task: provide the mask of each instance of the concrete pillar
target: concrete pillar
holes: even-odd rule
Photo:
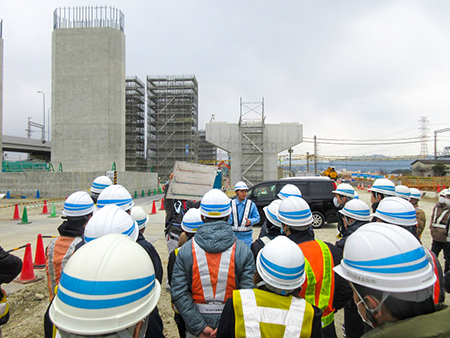
[[[278,169],[277,157],[278,153],[302,142],[303,136],[302,124],[297,123],[283,123],[279,124],[264,124],[263,162],[264,171],[263,179],[268,180],[277,179],[277,167]],[[220,148],[230,153],[231,159],[231,172],[230,183],[232,186],[241,179],[242,175],[241,133],[238,124],[229,124],[225,122],[214,122],[206,124],[206,140]],[[255,184],[260,182],[254,182]]]
[[[58,28],[62,20],[55,23],[52,40],[52,162],[62,162],[64,171],[98,171],[111,170],[114,161],[118,171],[125,171],[125,35],[120,28],[102,27],[90,28],[89,22],[74,21],[71,28]]]

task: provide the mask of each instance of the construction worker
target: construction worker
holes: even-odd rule
[[[228,220],[237,238],[245,243],[250,248],[252,241],[252,236],[253,232],[252,225],[260,222],[260,217],[256,205],[251,200],[247,199],[248,186],[243,182],[241,181],[236,183],[235,190],[236,198],[231,201],[231,215]]]
[[[12,282],[20,273],[22,269],[22,263],[21,259],[15,256],[8,253],[0,245],[0,285]],[[5,324],[9,321],[10,315],[9,308],[9,304],[7,300],[7,296],[6,291],[0,288],[0,337],[2,337],[2,333],[1,326]]]
[[[264,225],[267,230],[266,235],[260,236],[257,240],[253,242],[251,246],[251,250],[254,256],[255,260],[256,260],[258,254],[261,249],[269,242],[276,237],[280,235],[281,223],[277,217],[278,210],[280,203],[281,205],[282,200],[278,199],[273,201],[267,206],[263,208],[266,218]]]
[[[277,196],[282,200],[283,200],[291,196],[303,197],[300,189],[296,186],[292,184],[285,184],[280,191]]]
[[[149,324],[147,318],[155,307],[160,297],[161,287],[155,276],[153,265],[144,249],[127,236],[119,234],[109,234],[88,243],[75,253],[69,261],[64,270],[58,287],[57,294],[50,308],[50,318],[57,328],[62,338],[77,337],[92,337],[125,338],[144,337],[146,331]]]
[[[342,257],[346,240],[362,226],[370,222],[370,207],[363,201],[358,199],[354,199],[347,202],[342,210],[338,210],[342,216],[343,224],[342,238],[336,242],[336,247]],[[364,324],[358,313],[357,307],[351,298],[346,304],[344,308],[344,323],[343,328],[345,331],[345,336],[348,338],[359,338],[364,332]]]
[[[424,211],[420,208],[419,207],[418,203],[421,198],[421,193],[418,189],[414,188],[411,188],[410,191],[411,192],[410,197],[410,203],[414,206],[416,214],[417,226],[417,236],[420,240],[422,232],[425,228],[426,224],[426,216]]]
[[[335,275],[332,268],[340,263],[341,257],[336,248],[331,244],[314,239],[314,233],[309,230],[313,220],[310,208],[306,201],[298,197],[290,196],[280,204],[277,216],[282,223],[282,227],[281,231],[290,239],[299,246],[305,257],[305,262],[306,280],[299,295],[308,302],[318,307],[323,311],[322,320],[322,331],[324,337],[336,337],[334,321],[334,312],[344,306],[351,297],[351,291],[347,282],[340,277]]]
[[[322,337],[321,322],[322,311],[298,296],[302,285],[305,279],[305,260],[302,252],[296,244],[284,236],[279,236],[266,245],[259,253],[256,262],[257,271],[254,277],[254,283],[258,289],[237,290],[233,291],[233,297],[227,300],[220,321],[217,332],[217,338],[260,337],[264,338],[281,337]]]
[[[71,194],[65,201],[63,212],[62,211],[64,222],[58,227],[59,237],[52,240],[46,249],[45,255],[46,257],[46,267],[47,279],[50,301],[53,299],[55,288],[59,282],[62,270],[67,262],[74,252],[78,244],[83,241],[83,236],[86,224],[92,216],[95,209],[94,202],[87,192],[79,191]]]
[[[444,250],[444,258],[445,256],[445,250],[447,234],[446,229],[446,222],[442,223],[443,218],[446,214],[446,212],[449,208],[450,203],[450,199],[448,199],[448,205],[447,203],[446,194],[448,190],[444,188],[439,194],[439,199],[433,209],[432,214],[430,221],[430,231],[432,239],[432,245],[431,249],[437,258],[442,250]],[[445,261],[445,267],[444,272],[446,273],[449,269],[447,261]]]
[[[346,183],[342,183],[337,186],[336,190],[332,191],[334,195],[333,202],[338,211],[342,210],[346,203],[354,198],[355,193],[354,189],[350,184]],[[344,230],[343,227],[343,220],[341,216],[338,220],[338,223],[337,228],[341,237]]]
[[[90,190],[91,194],[91,197],[96,205],[98,198],[98,197],[103,190],[108,187],[112,185],[112,182],[110,178],[106,176],[100,176],[96,178],[95,178],[91,186]]]
[[[113,204],[116,205],[129,214],[131,213],[131,209],[134,205],[132,198],[128,190],[121,185],[113,185],[104,189],[100,194],[97,201],[97,207],[100,209],[107,205]]]
[[[172,299],[176,307],[186,323],[187,337],[210,337],[211,333],[217,328],[222,310],[225,303],[232,295],[232,291],[236,289],[249,289],[254,287],[252,280],[255,271],[254,258],[249,248],[242,242],[238,241],[227,221],[231,211],[229,198],[221,190],[213,189],[204,195],[201,202],[200,210],[204,224],[198,228],[194,238],[190,240],[179,249],[172,275],[171,286]]]
[[[433,287],[436,278],[433,272],[433,268],[427,259],[427,254],[415,237],[406,230],[394,225],[379,223],[371,223],[362,227],[349,238],[344,249],[344,257],[340,265],[334,268],[337,274],[349,281],[353,290],[353,298],[364,321],[374,328],[362,336],[364,338],[393,337],[399,338],[450,337],[450,308],[435,312],[435,306],[433,302]]]
[[[404,199],[408,201],[410,200],[411,193],[410,188],[404,185],[397,185],[395,188],[395,197],[399,197]]]
[[[381,222],[387,223],[401,227],[408,231],[420,242],[417,236],[416,227],[417,226],[416,215],[414,208],[411,203],[402,198],[394,197],[390,197],[382,200],[379,205],[376,212],[373,215]],[[436,304],[441,303],[445,300],[445,293],[443,287],[444,279],[441,265],[433,252],[425,247],[428,260],[433,267],[433,270],[436,276],[436,283],[434,287],[434,300]]]
[[[184,234],[185,242],[183,243],[179,243],[179,247],[173,251],[169,256],[168,264],[167,268],[168,274],[168,281],[170,285],[176,258],[179,248],[180,247],[193,237],[198,229],[203,223],[201,216],[200,210],[195,208],[190,208],[186,213],[183,218],[181,226]],[[175,313],[174,315],[174,319],[177,326],[180,338],[186,338],[186,326],[182,317],[172,302],[172,307]],[[181,235],[180,238],[181,241]]]
[[[374,183],[371,188],[367,190],[372,193],[371,194],[372,211],[375,212],[380,202],[384,197],[395,196],[395,186],[393,182],[388,179],[377,179]],[[376,219],[372,219],[372,222],[376,222]]]

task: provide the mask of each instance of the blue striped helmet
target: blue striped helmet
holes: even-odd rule
[[[407,300],[411,299],[418,301],[428,298],[431,294],[429,289],[435,283],[436,279],[433,269],[427,258],[426,250],[408,230],[394,225],[383,223],[370,223],[361,227],[348,238],[346,242],[341,263],[334,268],[335,272],[350,282],[380,291],[388,292],[394,297]]]
[[[197,231],[198,227],[202,225],[203,223],[201,216],[200,210],[195,208],[190,208],[183,217],[181,225],[182,229],[186,232],[190,233],[194,233]]]
[[[70,217],[77,217],[87,215],[91,213],[95,210],[94,202],[87,192],[82,191],[78,191],[71,194],[66,200],[64,204],[63,215]]]
[[[411,188],[410,191],[411,192],[410,197],[412,199],[420,200],[421,199],[421,195],[422,195],[420,191],[421,190],[419,190],[415,188]]]
[[[305,261],[303,253],[299,246],[285,236],[279,236],[267,243],[264,247],[258,254],[256,261],[256,266],[258,273],[269,289],[282,294],[299,288],[305,280]]]
[[[270,223],[274,225],[279,228],[283,227],[282,226],[280,221],[277,216],[280,204],[281,204],[283,200],[277,199],[273,201],[272,201],[269,205],[263,208],[265,214]]]
[[[100,194],[97,201],[97,207],[100,209],[107,205],[114,204],[118,206],[123,210],[126,211],[130,209],[135,205],[130,194],[127,189],[120,185],[112,185],[103,190]]]
[[[52,304],[49,312],[51,320],[60,331],[81,335],[100,335],[119,332],[133,326],[148,316],[155,307],[159,299],[161,290],[159,282],[155,277],[154,267],[148,254],[141,246],[125,236],[117,234],[109,234],[85,245],[75,252],[66,265],[62,273],[56,296]]]
[[[302,198],[294,196],[291,196],[281,202],[277,215],[277,216],[281,223],[285,224],[294,228],[300,228],[300,229],[309,227],[313,221],[312,214],[309,206],[307,202]]]
[[[132,217],[136,222],[138,226],[139,230],[140,230],[146,227],[147,223],[148,223],[149,217],[142,207],[138,206],[134,206],[131,210],[131,215]]]
[[[204,216],[210,218],[221,218],[227,216],[231,213],[231,207],[230,200],[225,193],[218,189],[212,189],[206,193],[203,197],[201,201],[200,208],[200,213]]]
[[[411,203],[402,198],[396,197],[388,197],[381,200],[377,208],[376,212],[370,216],[376,217],[388,223],[401,226],[414,226],[417,224],[416,217],[416,213],[414,208]]]
[[[106,176],[100,176],[96,178],[95,178],[91,186],[90,191],[94,193],[100,194],[105,188],[112,185],[112,182],[110,178]]]
[[[391,181],[388,179],[377,179],[372,186],[372,187],[367,190],[371,192],[376,192],[389,196],[395,196],[395,184]]]
[[[349,201],[345,204],[345,205],[343,209],[339,210],[339,213],[356,220],[365,221],[370,221],[370,209],[368,205],[363,201],[359,199],[354,199]]]
[[[283,200],[291,196],[302,197],[302,194],[300,189],[296,186],[292,184],[286,184],[280,191],[278,194],[278,197],[282,200]]]
[[[332,193],[344,196],[351,198],[354,198],[355,193],[354,189],[350,184],[346,183],[342,183],[337,186],[336,190],[332,191]]]
[[[408,201],[410,198],[411,193],[410,189],[407,186],[403,185],[397,185],[395,188],[395,196],[398,197],[402,198]]]

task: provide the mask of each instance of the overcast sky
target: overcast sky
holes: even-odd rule
[[[358,140],[419,137],[419,116],[426,116],[430,122],[428,152],[433,153],[433,130],[450,127],[450,11],[450,1],[263,1],[207,1],[192,0],[140,1],[134,0],[99,3],[60,0],[52,1],[15,0],[2,2],[0,17],[3,21],[4,57],[3,90],[3,134],[26,137],[27,120],[30,115],[35,122],[42,123],[42,95],[36,91],[45,91],[47,110],[51,103],[51,48],[53,11],[58,7],[106,5],[121,9],[125,16],[126,56],[126,76],[135,75],[144,80],[147,75],[195,74],[199,83],[199,122],[202,129],[214,113],[217,121],[238,123],[240,96],[245,101],[265,101],[266,123],[297,122],[302,123],[305,137]],[[420,143],[405,145],[375,146],[333,146],[319,143],[319,155],[420,154]],[[297,153],[314,152],[312,143],[303,143],[295,148]],[[440,135],[438,150],[450,144],[450,133]],[[39,132],[32,137],[39,138]]]

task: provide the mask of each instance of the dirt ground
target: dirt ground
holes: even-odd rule
[[[37,276],[44,277],[41,281],[24,286],[6,285],[10,287],[7,291],[11,293],[9,297],[11,316],[9,323],[2,327],[4,338],[43,337],[43,316],[48,305],[48,293],[44,270],[35,270]],[[170,295],[166,290],[165,275],[162,287],[161,297],[158,303],[159,310],[164,323],[166,337],[170,338],[179,336],[173,317],[173,312],[170,305]],[[328,242],[335,243],[336,239],[336,228],[335,224],[327,224],[321,229],[315,231],[317,238]],[[167,256],[167,250],[164,238],[160,238],[153,243],[162,260],[166,276]],[[432,208],[438,198],[432,198],[426,197],[421,200],[420,204],[429,219]],[[0,208],[0,221],[4,221],[9,220],[12,216],[13,208]],[[338,311],[335,318],[338,337],[342,337],[342,333],[340,327],[343,320],[343,311]],[[427,227],[422,237],[423,244],[430,249],[431,246],[431,238],[428,227],[429,225],[429,220],[427,220]],[[366,201],[370,206],[369,195],[366,191],[358,190],[362,200]],[[41,213],[41,207],[29,208],[31,215]],[[256,228],[254,232],[254,236],[256,239],[260,229]],[[0,206],[7,204],[4,200],[0,200]],[[9,204],[14,204],[14,200],[8,200]],[[445,303],[450,304],[448,296]],[[442,264],[442,256],[440,258]]]

